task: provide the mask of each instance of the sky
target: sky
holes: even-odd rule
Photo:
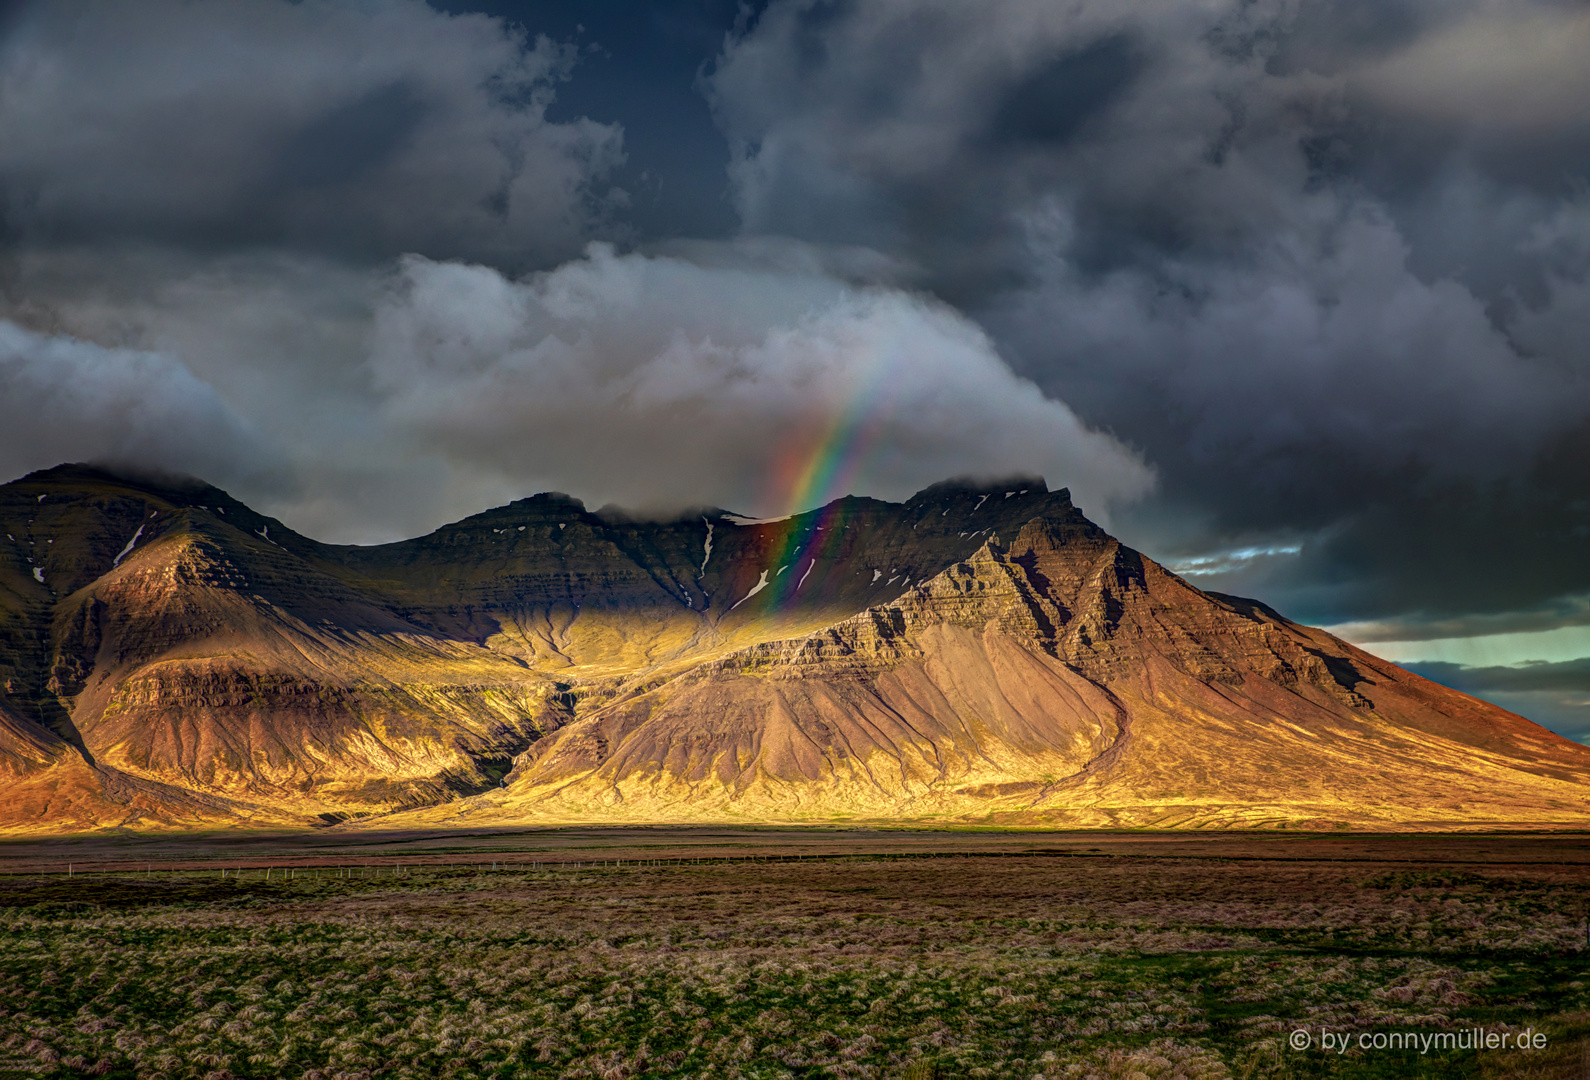
[[[1590,7],[1546,0],[701,0],[474,3],[454,0],[16,0],[0,5],[0,475],[80,459],[200,475],[312,536],[341,543],[394,540],[543,489],[642,511],[708,503],[759,516],[804,509],[789,478],[827,454],[835,490],[898,499],[945,477],[1040,474],[1113,532],[1207,588],[1247,595],[1581,740],[1590,740],[1590,98]]]

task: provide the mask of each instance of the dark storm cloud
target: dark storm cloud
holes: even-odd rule
[[[266,188],[312,188],[346,184],[375,173],[390,163],[423,121],[427,107],[421,95],[408,82],[398,81],[376,88],[310,121],[290,136],[280,148],[264,182]]]
[[[854,236],[917,268],[917,280],[978,318],[1019,369],[1089,420],[1142,449],[1161,472],[1160,494],[1122,524],[1130,538],[1166,555],[1288,549],[1254,562],[1250,583],[1297,617],[1326,621],[1394,616],[1428,620],[1544,606],[1589,588],[1586,431],[1590,429],[1590,205],[1589,10],[1550,2],[1449,3],[1348,1],[1202,4],[884,1],[847,5],[794,0],[773,4],[726,49],[711,83],[714,106],[733,147],[735,192],[747,229],[827,239]]]
[[[1590,626],[1590,593],[1558,596],[1547,603],[1536,607],[1451,617],[1395,617],[1384,620],[1372,620],[1338,626],[1334,630],[1349,636],[1356,642],[1425,642],[1556,630],[1565,628]]]
[[[173,244],[215,250],[262,244],[374,259],[416,250],[437,257],[485,258],[517,266],[547,265],[577,252],[623,200],[604,180],[623,157],[620,131],[580,117],[553,124],[544,113],[576,62],[574,47],[524,35],[484,16],[445,16],[417,0],[381,0],[363,5],[324,0],[215,0],[202,4],[149,0],[84,3],[63,0],[32,5],[12,23],[0,50],[0,201],[13,244]]]
[[[1483,698],[1531,719],[1569,738],[1590,745],[1590,658],[1554,663],[1527,663],[1515,666],[1474,667],[1450,663],[1419,663],[1404,666],[1433,681]]]
[[[1076,138],[1085,124],[1099,115],[1131,85],[1143,62],[1129,34],[1115,34],[1049,60],[1005,89],[988,125],[988,135],[992,144],[1064,144]]]
[[[1449,663],[1426,663],[1415,666],[1414,670],[1435,681],[1462,689],[1508,692],[1545,691],[1563,691],[1590,695],[1590,657],[1571,661],[1551,663],[1541,662],[1527,663],[1516,666],[1472,667]]]
[[[888,0],[870,5],[776,2],[725,54],[711,83],[720,120],[736,148],[736,192],[751,231],[800,232],[825,213],[829,230],[865,229],[894,249],[932,250],[936,230],[958,230],[961,217],[1004,223],[1005,258],[1016,271],[1025,267],[1031,238],[1025,219],[1057,200],[1072,211],[1073,243],[1139,261],[1156,254],[1232,254],[1234,246],[1306,223],[1307,198],[1333,185],[1368,185],[1382,208],[1411,214],[1433,194],[1446,198],[1444,219],[1472,246],[1481,210],[1503,210],[1511,241],[1527,240],[1581,184],[1590,118],[1578,104],[1590,88],[1581,59],[1590,40],[1590,19],[1581,8],[1538,3],[1479,5],[1337,2],[1208,5],[1081,4],[1066,9],[1020,0],[971,7],[917,0]],[[912,213],[919,199],[955,201],[955,218]],[[1442,273],[1458,271],[1466,251],[1449,251]],[[1482,201],[1454,219],[1464,198]]]

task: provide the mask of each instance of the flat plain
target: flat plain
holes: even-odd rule
[[[1590,1074],[1590,834],[1435,835],[947,832],[850,830],[619,828],[388,834],[320,832],[163,838],[67,838],[0,845],[0,1076],[227,1077],[848,1077],[857,1078],[1582,1077]],[[1466,1049],[1475,1032],[1531,1048]]]

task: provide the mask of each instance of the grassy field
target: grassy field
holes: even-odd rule
[[[1583,839],[1290,838],[1282,848],[1268,838],[963,839],[967,850],[886,836],[754,837],[726,846],[629,833],[604,846],[442,840],[383,851],[295,851],[288,841],[245,859],[182,860],[180,843],[149,850],[73,849],[91,872],[43,872],[48,846],[0,850],[0,977],[0,1076],[227,1077],[992,1077],[1590,1077],[1590,958],[1585,925],[1590,856]],[[1392,1033],[1423,1039],[1480,1029],[1498,1038],[1529,1032],[1531,1049],[1390,1049]]]

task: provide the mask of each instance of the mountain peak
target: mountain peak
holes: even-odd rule
[[[537,510],[548,509],[570,509],[580,512],[586,512],[586,505],[582,500],[562,492],[547,491],[514,501],[507,505],[511,508],[520,508]]]
[[[222,501],[235,502],[227,493],[203,480],[187,474],[129,465],[117,465],[98,463],[64,463],[53,467],[32,472],[11,483],[19,485],[45,484],[54,487],[116,487],[147,493],[177,504],[205,501]]]
[[[907,505],[963,494],[973,495],[1013,493],[1011,495],[1050,494],[1044,478],[1035,476],[1018,474],[988,479],[966,476],[940,481],[920,490],[907,500]],[[1052,493],[1056,497],[1069,500],[1069,491],[1065,488]]]
[[[663,520],[587,511],[580,499],[544,492],[402,542],[371,547],[319,545],[198,482],[135,479],[95,466],[61,466],[0,488],[0,773],[9,778],[0,830],[314,822],[363,815],[387,825],[601,821],[908,821],[1059,826],[1442,827],[1580,821],[1589,809],[1590,753],[1514,715],[1431,683],[1252,602],[1205,593],[1115,540],[1037,478],[936,483],[903,504],[852,496],[786,519],[748,519],[709,509]]]

